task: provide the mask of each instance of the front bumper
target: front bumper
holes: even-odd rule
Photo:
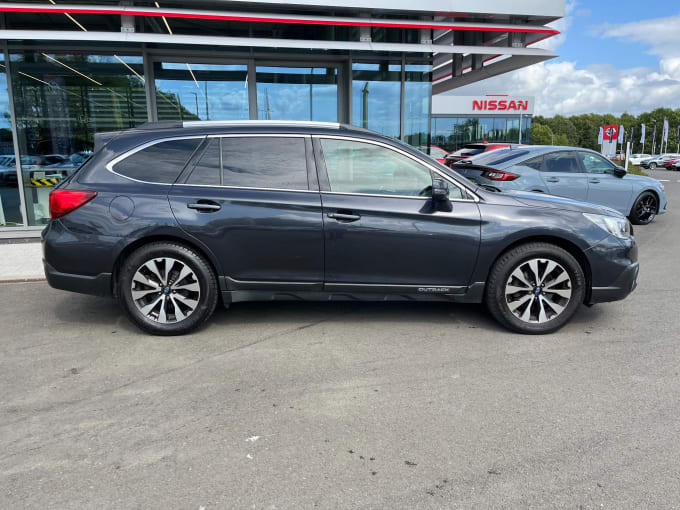
[[[626,268],[615,282],[611,286],[603,287],[593,287],[591,293],[589,304],[617,301],[626,298],[636,288],[639,272],[639,263],[635,262]]]
[[[591,291],[586,303],[591,304],[621,300],[625,298],[636,288],[639,273],[638,252],[637,246],[634,236],[624,240],[610,235],[584,252],[590,264],[591,274]]]

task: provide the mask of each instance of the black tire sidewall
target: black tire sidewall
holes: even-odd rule
[[[487,305],[496,319],[507,328],[520,333],[529,334],[547,334],[558,330],[568,322],[580,307],[584,300],[586,289],[586,280],[581,266],[569,252],[557,246],[546,243],[531,243],[514,248],[500,257],[492,269],[486,291],[486,299]],[[543,324],[526,323],[515,317],[507,304],[504,293],[507,280],[511,272],[524,262],[534,258],[543,258],[552,260],[560,264],[569,274],[572,284],[572,296],[567,308],[557,317]]]
[[[217,303],[218,289],[215,276],[210,266],[204,258],[191,249],[181,244],[159,242],[144,246],[136,250],[124,261],[119,274],[119,299],[130,320],[146,332],[158,335],[177,335],[189,333],[199,326],[211,316]],[[200,286],[200,292],[199,303],[194,312],[187,318],[177,323],[163,324],[154,321],[143,316],[133,301],[131,293],[131,282],[134,275],[141,265],[152,259],[166,257],[174,258],[188,265],[195,274]]]

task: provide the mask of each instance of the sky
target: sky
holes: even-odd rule
[[[680,0],[619,0],[615,2],[604,2],[600,0],[567,0],[565,17],[552,24],[561,34],[533,46],[549,49],[559,54],[557,58],[480,82],[456,89],[450,93],[455,95],[504,94],[536,96],[535,114],[546,116],[588,113],[638,114],[659,107],[680,108]]]

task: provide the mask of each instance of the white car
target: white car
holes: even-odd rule
[[[649,154],[630,154],[629,157],[629,163],[634,165],[639,166],[642,161],[646,159],[653,157]]]

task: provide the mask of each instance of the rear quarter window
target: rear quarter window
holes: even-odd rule
[[[140,150],[128,156],[114,165],[113,170],[117,173],[126,177],[141,181],[168,184],[173,184],[203,139],[199,138],[185,139],[171,140],[157,143]]]

